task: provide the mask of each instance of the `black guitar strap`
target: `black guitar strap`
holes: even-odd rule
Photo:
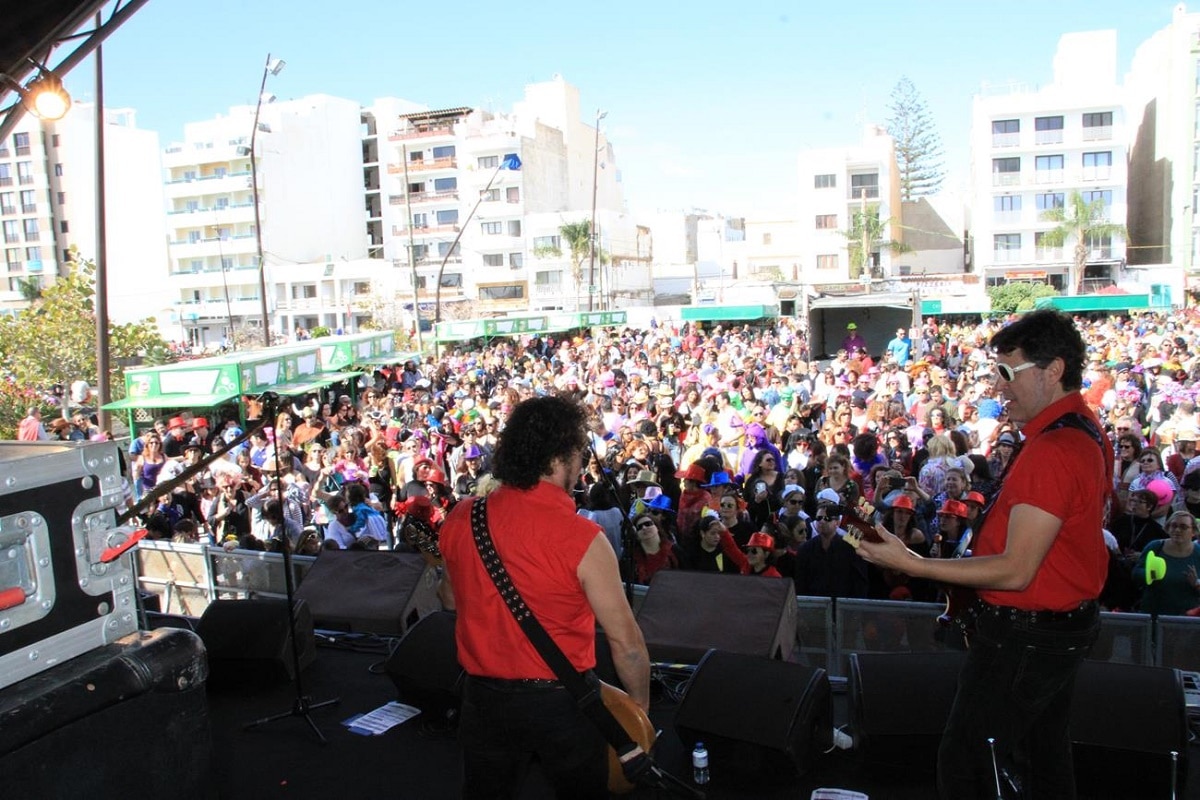
[[[600,731],[619,756],[627,778],[631,780],[649,767],[649,758],[633,740],[601,700],[598,678],[592,673],[580,674],[530,610],[513,584],[510,576],[496,552],[487,523],[486,498],[479,498],[473,501],[471,512],[472,533],[483,564],[510,612],[543,659],[574,698],[578,706]]]

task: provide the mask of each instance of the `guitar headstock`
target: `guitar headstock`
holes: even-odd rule
[[[847,529],[843,539],[857,550],[860,543],[864,540],[877,543],[883,540],[872,521],[875,511],[874,507],[861,498],[859,504],[853,507],[847,506],[843,507],[842,525]]]

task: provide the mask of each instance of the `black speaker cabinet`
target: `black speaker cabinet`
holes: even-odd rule
[[[444,716],[458,708],[465,671],[458,663],[455,636],[455,613],[446,611],[440,611],[427,615],[416,622],[400,640],[386,662],[385,669],[397,689],[399,699],[422,710],[431,716]]]
[[[715,781],[785,782],[810,770],[819,752],[830,745],[833,727],[830,683],[823,669],[762,657],[712,650],[701,659],[676,713],[676,730],[687,752],[700,740],[707,745]]]
[[[957,679],[966,655],[958,651],[922,653],[850,654],[849,707],[856,748],[869,766],[926,776],[935,773],[938,748],[957,689]]]
[[[797,608],[794,585],[790,580],[772,580],[759,577],[663,569],[654,575],[636,617],[653,661],[695,664],[711,649],[770,658],[788,658],[795,643]]]
[[[1188,773],[1188,725],[1182,675],[1175,669],[1093,661],[1085,661],[1078,674],[1071,710],[1071,730],[1077,787],[1080,793],[1109,798],[1122,797],[1139,798],[1170,797],[1171,751],[1178,752],[1176,797],[1186,797],[1183,789]]]
[[[393,635],[401,635],[419,619],[442,608],[436,594],[439,580],[435,571],[420,555],[385,551],[359,551],[323,550],[296,590],[296,597],[308,603],[316,626],[320,629]]]
[[[242,600],[217,600],[210,604],[196,626],[196,630],[207,648],[210,670],[210,684],[217,688],[285,681],[295,678],[286,600],[269,598]],[[303,671],[315,659],[315,643],[312,617],[305,602],[297,599],[295,607],[297,634],[300,638],[300,666]]]

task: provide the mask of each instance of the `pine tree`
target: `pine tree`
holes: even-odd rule
[[[935,193],[940,186],[944,176],[941,141],[924,100],[908,77],[902,77],[893,89],[889,106],[890,116],[887,123],[887,130],[894,140],[900,177],[902,200],[907,201],[920,196]]]

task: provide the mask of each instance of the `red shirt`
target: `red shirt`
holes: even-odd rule
[[[997,499],[974,543],[975,556],[995,555],[1005,551],[1011,510],[1016,505],[1028,503],[1062,520],[1060,530],[1030,584],[1022,591],[979,590],[980,597],[990,604],[1033,610],[1069,610],[1084,601],[1097,599],[1107,576],[1108,556],[1102,533],[1104,498],[1112,486],[1105,467],[1112,464],[1086,431],[1064,426],[1044,433],[1044,429],[1067,412],[1076,412],[1097,423],[1080,393],[1073,393],[1047,407],[1022,429],[1027,439],[1005,478]]]
[[[529,491],[503,486],[488,496],[488,526],[497,551],[514,584],[532,612],[575,667],[581,672],[595,666],[595,618],[576,573],[580,562],[601,528],[596,524],[576,514],[572,498],[560,488],[542,480]],[[459,663],[471,675],[509,679],[555,677],[514,619],[482,564],[471,530],[470,501],[457,504],[440,530],[439,543],[453,586],[457,608],[456,636]]]

